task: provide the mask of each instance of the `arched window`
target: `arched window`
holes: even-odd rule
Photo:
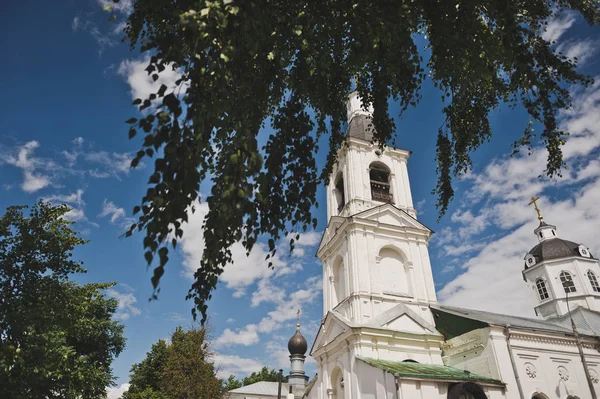
[[[536,286],[540,300],[544,300],[549,298],[549,296],[545,282],[542,278],[540,278],[536,280]]]
[[[345,291],[345,270],[343,262],[340,256],[334,263],[333,272],[333,283],[334,299],[335,305],[339,304],[346,296]]]
[[[598,292],[600,292],[600,286],[598,282],[597,276],[590,270],[588,270],[587,275],[593,290],[593,291]]]
[[[471,382],[466,382],[464,383],[450,384],[447,397],[449,399],[487,399],[485,392],[481,386],[475,383]]]
[[[532,399],[547,399],[549,398],[545,395],[540,393],[535,393],[532,397]]]
[[[345,204],[345,192],[344,181],[342,172],[341,172],[336,176],[335,183],[335,188],[334,193],[335,195],[336,205],[338,213],[342,210]]]
[[[390,175],[390,170],[382,163],[377,162],[370,165],[369,171],[370,179],[371,192],[373,200],[388,203],[393,203],[393,199],[390,188],[390,183],[389,179]]]
[[[565,293],[569,293],[576,292],[576,288],[574,284],[572,276],[570,273],[564,271],[560,273],[559,277],[564,289]]]
[[[412,363],[419,363],[418,361],[411,359],[406,359],[401,362]]]

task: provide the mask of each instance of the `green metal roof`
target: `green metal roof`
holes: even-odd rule
[[[491,383],[504,385],[501,381],[471,373],[467,371],[454,368],[449,366],[425,364],[410,362],[396,362],[360,357],[356,357],[360,360],[374,367],[379,368],[400,377],[409,377],[431,379],[437,379],[453,381],[469,381]]]

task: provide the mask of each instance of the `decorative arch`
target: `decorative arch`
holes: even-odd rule
[[[540,277],[535,280],[535,286],[537,290],[540,301],[543,301],[549,298],[550,296],[547,288],[545,279],[544,279]]]
[[[537,392],[531,396],[531,399],[549,399],[549,397],[543,393]]]
[[[449,384],[448,391],[447,399],[488,399],[488,398],[484,390],[480,385],[473,382],[466,382],[462,383]]]
[[[599,292],[600,294],[600,285],[598,281],[597,275],[591,270],[586,271],[586,275],[594,292]]]
[[[403,251],[394,246],[387,245],[380,248],[377,259],[379,276],[379,284],[383,292],[395,294],[411,295],[410,277],[408,268],[406,267],[408,263],[407,258]]]
[[[344,387],[345,383],[344,382],[342,369],[337,365],[333,370],[331,374],[331,390],[332,394],[331,399],[339,399],[344,398]]]
[[[345,268],[344,263],[342,257],[338,255],[335,259],[333,263],[332,272],[332,277],[334,300],[334,307],[338,304],[346,297],[345,280]]]
[[[389,167],[380,161],[374,161],[369,166],[369,173],[371,193],[371,197],[373,200],[393,204],[393,197],[391,191],[390,177],[391,171]]]
[[[559,278],[566,294],[576,292],[576,288],[573,280],[573,276],[570,272],[566,271],[561,271],[559,275]]]
[[[344,179],[343,172],[339,171],[336,176],[334,180],[334,187],[333,191],[335,203],[335,208],[339,214],[343,208],[346,202],[345,191]]]

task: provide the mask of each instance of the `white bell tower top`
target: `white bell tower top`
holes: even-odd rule
[[[354,91],[349,95],[347,103],[347,120],[349,124],[355,115],[362,115],[371,116],[373,113],[373,107],[369,105],[368,109],[364,109],[360,98],[358,92]]]
[[[383,150],[377,145],[372,143],[372,106],[365,110],[356,91],[349,95],[347,103],[348,129],[346,145],[341,149],[327,188],[328,208],[328,220],[333,216],[349,216],[374,207],[387,203],[391,204],[416,217],[416,213],[413,204],[407,167],[407,160],[412,152],[405,150],[386,146]]]

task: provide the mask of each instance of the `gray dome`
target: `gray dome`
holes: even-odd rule
[[[308,346],[306,340],[300,332],[300,327],[301,326],[297,325],[297,329],[295,334],[291,337],[288,343],[288,350],[291,355],[303,355],[307,352]]]
[[[373,127],[371,117],[361,114],[354,116],[350,121],[348,127],[348,131],[347,136],[361,139],[367,141],[373,141]]]
[[[578,250],[580,244],[558,238],[552,238],[544,240],[534,247],[528,252],[528,255],[533,255],[536,260],[536,264],[543,261],[547,260],[563,258],[575,256],[582,257]],[[590,254],[592,258],[594,257]]]

